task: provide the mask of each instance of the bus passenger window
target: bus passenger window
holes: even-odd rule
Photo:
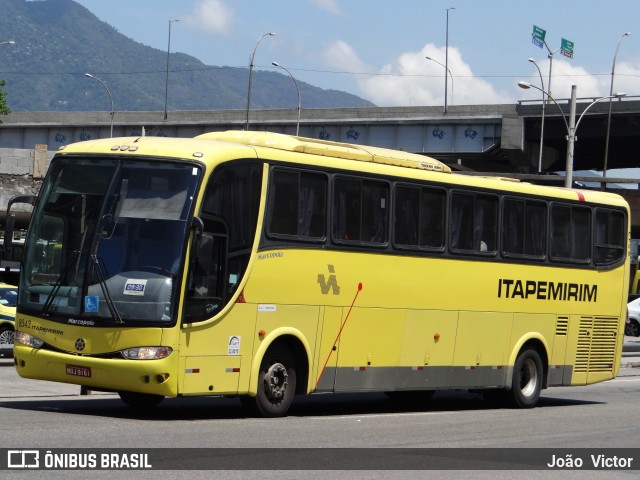
[[[398,187],[395,191],[394,232],[394,243],[401,248],[436,249],[441,250],[444,244],[444,230],[446,195],[444,190],[433,188],[422,188],[415,186],[403,186]]]
[[[625,255],[626,224],[624,214],[618,211],[598,209],[595,218],[595,239],[594,260],[597,265],[603,265],[615,263],[623,259]]]
[[[546,206],[545,202],[511,198],[506,198],[504,204],[502,222],[502,253],[506,256],[524,256],[540,259],[544,258],[546,246]]]
[[[452,197],[450,223],[450,244],[452,250],[462,253],[470,253],[495,254],[497,246],[497,213],[498,202],[497,197],[491,195],[475,194],[463,192],[453,192]]]
[[[589,261],[591,256],[591,213],[590,208],[555,204],[551,207],[551,233],[550,256],[551,260],[560,261],[565,261],[577,263],[585,263]]]
[[[387,242],[388,234],[388,207],[389,189],[387,183],[379,181],[344,178],[336,178],[335,183],[333,209],[333,231],[332,238],[337,243],[353,242],[375,244],[381,246]]]
[[[398,187],[395,192],[394,231],[394,243],[398,245],[403,245],[417,247],[418,242],[420,211],[420,189],[416,187]]]
[[[270,208],[270,216],[267,222],[266,231],[269,236],[276,238],[287,238],[294,237],[298,240],[323,240],[325,236],[326,225],[327,179],[325,175],[313,172],[303,172],[291,170],[274,169],[270,186],[269,202]]]

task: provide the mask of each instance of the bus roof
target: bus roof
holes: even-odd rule
[[[422,176],[417,172],[452,173],[451,169],[443,163],[433,158],[408,152],[376,147],[336,142],[269,132],[231,130],[201,134],[192,139],[183,137],[173,138],[146,136],[99,139],[73,143],[60,149],[60,153],[105,153],[135,155],[151,154],[183,158],[188,151],[197,159],[207,156],[208,145],[215,152],[217,142],[227,143],[230,148],[226,148],[229,157],[247,157],[249,148],[255,156],[257,149],[261,148],[328,157],[337,160],[358,161],[373,166],[374,164],[413,169],[413,173],[405,172],[410,177]],[[568,189],[557,186],[536,185],[496,174],[496,176],[454,175],[447,175],[439,180],[456,184],[507,191],[524,192],[551,197],[591,202],[621,205],[628,205],[617,193],[599,191]]]
[[[439,172],[450,173],[451,169],[441,162],[430,157],[412,153],[377,147],[366,146],[315,139],[268,132],[238,131],[229,131],[205,133],[194,138],[199,139],[214,140],[234,143],[251,146],[259,146],[287,151],[319,155],[343,159],[377,163]]]

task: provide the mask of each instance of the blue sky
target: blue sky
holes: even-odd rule
[[[444,67],[424,56],[445,64],[447,12],[449,7],[449,42],[448,66],[453,79],[448,86],[449,104],[489,104],[541,98],[541,92],[517,88],[520,79],[540,87],[540,77],[530,57],[539,65],[547,90],[549,69],[548,52],[534,45],[531,38],[534,25],[546,30],[546,41],[553,54],[551,94],[557,99],[569,98],[572,83],[576,85],[578,98],[609,95],[613,60],[618,42],[625,32],[632,33],[621,41],[616,62],[614,91],[640,96],[640,2],[633,0],[603,2],[594,0],[545,0],[529,1],[505,0],[343,0],[76,0],[102,20],[110,24],[123,34],[143,44],[167,51],[169,19],[181,20],[171,24],[171,51],[192,55],[208,65],[246,67],[258,39],[267,31],[277,34],[263,38],[257,50],[254,64],[256,69],[271,69],[271,61],[276,61],[288,69],[297,79],[322,88],[348,91],[382,106],[441,105],[444,99]],[[563,56],[559,50],[562,37],[575,43],[573,59]]]

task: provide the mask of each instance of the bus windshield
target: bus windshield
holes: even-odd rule
[[[61,157],[51,164],[49,177],[43,186],[34,216],[35,220],[29,229],[19,293],[19,308],[26,312],[39,314],[61,321],[89,325],[99,322],[164,324],[175,320],[178,277],[183,258],[200,170],[192,164],[179,164],[130,159],[78,158]]]

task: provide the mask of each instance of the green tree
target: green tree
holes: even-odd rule
[[[2,89],[6,84],[5,80],[0,80],[0,115],[6,115],[10,113],[10,110],[6,103],[5,96],[6,92]],[[1,119],[0,123],[2,123]]]

